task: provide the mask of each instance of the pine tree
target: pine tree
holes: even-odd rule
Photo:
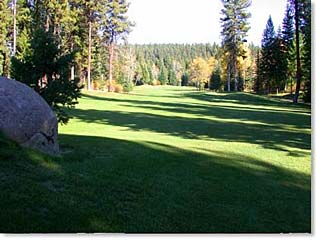
[[[149,79],[148,83],[151,84],[153,84],[154,80],[155,80],[152,67],[152,63],[150,62],[148,66],[147,64],[147,68],[149,73]]]
[[[256,56],[256,64],[257,68],[256,69],[256,76],[254,84],[254,91],[257,93],[262,94],[264,89],[263,76],[263,74],[261,72],[261,54],[260,50],[258,50]]]
[[[189,74],[186,72],[182,75],[181,80],[181,86],[188,86],[189,78]]]
[[[131,31],[132,23],[128,19],[126,14],[128,10],[129,6],[126,0],[108,0],[107,6],[106,19],[106,24],[103,25],[101,29],[105,37],[107,43],[109,56],[109,91],[113,91],[111,86],[112,84],[113,72],[113,63],[115,51],[115,47],[117,43],[120,39],[126,40],[127,34]]]
[[[31,10],[30,8],[27,0],[18,0],[16,3],[16,13],[17,11],[16,20],[16,51],[14,55],[16,58],[22,61],[25,60],[25,57],[30,55],[30,46],[32,27],[32,19]]]
[[[158,78],[158,80],[162,83],[160,84],[165,85],[168,81],[168,73],[166,68],[163,63],[162,63],[160,67],[160,72]]]
[[[85,28],[86,26],[88,30],[87,49],[87,84],[88,90],[91,90],[92,86],[91,85],[91,72],[92,52],[92,44],[93,38],[92,34],[93,30],[93,26],[95,22],[96,14],[97,10],[95,2],[91,0],[83,0],[81,4],[82,4],[83,11],[83,15],[85,18]]]
[[[222,85],[221,78],[221,71],[219,65],[218,65],[215,70],[212,74],[210,80],[210,84],[209,89],[212,90],[218,91],[221,90]]]
[[[294,50],[295,52],[294,45],[294,10],[291,4],[287,4],[287,6],[284,19],[283,18],[282,32],[282,36],[284,47],[286,63],[287,81],[291,81],[291,87],[292,85],[292,79],[293,73],[295,70],[295,57]],[[292,90],[291,88],[291,92],[292,94]]]
[[[227,69],[231,69],[226,71],[231,72],[234,80],[234,90],[237,91],[238,89],[238,81],[237,60],[238,56],[244,55],[241,47],[243,42],[245,42],[248,30],[250,29],[249,25],[248,20],[251,16],[251,14],[247,12],[247,8],[251,5],[251,0],[222,0],[223,5],[224,7],[221,12],[223,16],[221,19],[222,25],[222,32],[223,40],[222,44],[225,51],[229,53],[229,60],[227,63]],[[227,74],[227,90],[230,91],[230,74]]]
[[[261,50],[260,67],[260,78],[263,82],[265,90],[266,88],[267,93],[270,93],[273,82],[277,73],[275,68],[277,64],[274,53],[275,48],[276,36],[273,23],[271,16],[269,16],[266,27],[264,31],[262,42]]]
[[[169,81],[169,85],[177,86],[177,79],[176,74],[173,68],[171,68],[169,72],[169,76],[168,77]]]
[[[302,72],[301,59],[300,39],[300,33],[302,9],[302,5],[301,0],[289,0],[292,5],[294,8],[295,28],[295,36],[296,56],[296,87],[295,94],[293,100],[294,103],[298,103],[298,101],[301,85]]]
[[[69,80],[69,67],[73,57],[72,54],[68,54],[64,55],[58,47],[58,44],[52,32],[46,32],[46,29],[38,28],[33,33],[31,44],[31,51],[29,56],[25,56],[24,61],[21,61],[14,57],[12,59],[12,74],[15,79],[25,83],[31,87],[39,93],[55,111],[59,122],[66,124],[70,117],[65,111],[64,108],[72,108],[77,102],[77,98],[80,97],[80,87],[78,87],[78,82]]]
[[[142,63],[141,65],[142,71],[142,82],[146,84],[148,84],[150,80],[149,77],[150,79],[148,68],[146,63]]]
[[[275,86],[277,93],[280,91],[284,91],[287,77],[287,64],[286,53],[286,49],[282,34],[281,32],[281,28],[279,28],[277,33],[272,52],[272,55],[275,63],[274,70],[275,72],[274,76],[275,82]]]
[[[17,39],[16,54],[12,59],[12,74],[15,79],[25,83],[38,92],[48,103],[54,110],[60,123],[66,123],[69,119],[69,115],[64,111],[64,107],[71,108],[77,103],[77,99],[80,95],[80,87],[78,87],[77,80],[69,80],[70,72],[70,65],[73,61],[73,54],[70,49],[63,45],[65,34],[66,24],[70,22],[69,16],[65,12],[70,6],[68,0],[58,0],[50,1],[46,0],[40,1],[35,1],[19,0],[17,3]]]
[[[311,1],[306,1],[304,7],[304,16],[303,14],[304,19],[304,23],[302,29],[304,46],[303,47],[304,51],[302,59],[303,61],[303,77],[305,82],[304,87],[304,94],[303,98],[305,102],[311,102],[311,74],[312,76],[311,63],[312,50],[311,43],[312,39],[311,38],[311,22],[312,24],[311,15]]]

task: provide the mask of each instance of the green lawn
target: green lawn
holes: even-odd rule
[[[311,232],[311,226],[311,116],[309,108],[245,93],[218,94],[198,92],[193,89],[176,87],[140,87],[130,94],[119,94],[85,93],[78,106],[69,112],[75,117],[65,126],[59,126],[59,140],[64,155],[56,159],[21,149],[12,143],[0,140],[0,232],[207,232],[211,233],[252,232],[258,233],[271,232]]]

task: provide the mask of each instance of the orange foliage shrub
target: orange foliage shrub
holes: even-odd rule
[[[152,85],[155,86],[160,86],[161,84],[162,83],[158,80],[153,80]]]
[[[122,85],[117,83],[115,80],[112,80],[112,84],[110,86],[109,81],[106,81],[106,84],[108,92],[112,92],[121,93],[125,90],[124,89]]]
[[[123,86],[120,84],[115,84],[114,88],[116,89],[114,91],[117,93],[122,93],[123,91]]]
[[[100,83],[97,81],[92,81],[92,85],[94,90],[99,90],[100,88]]]

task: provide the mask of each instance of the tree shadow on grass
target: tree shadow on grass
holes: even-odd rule
[[[189,139],[218,140],[230,142],[242,142],[255,144],[259,144],[265,148],[287,151],[286,147],[309,150],[311,148],[310,143],[310,135],[303,132],[295,132],[272,126],[258,124],[254,123],[232,122],[228,123],[220,120],[210,120],[202,118],[189,118],[173,116],[166,116],[146,113],[128,112],[91,110],[72,109],[71,114],[77,118],[87,123],[100,123],[115,126],[126,127],[132,130],[137,131],[147,130],[158,133],[162,133]]]
[[[273,110],[251,108],[234,106],[234,107],[229,106],[225,106],[213,104],[207,107],[201,106],[193,106],[182,104],[182,106],[175,106],[176,104],[161,103],[149,104],[142,104],[140,100],[139,103],[133,106],[140,108],[156,110],[161,111],[167,111],[171,113],[179,113],[192,114],[196,116],[203,117],[215,117],[221,119],[233,120],[242,121],[253,121],[258,123],[267,124],[277,128],[282,128],[283,125],[288,126],[292,126],[299,129],[307,129],[311,127],[310,118],[310,114],[302,114],[294,112],[289,111],[289,112]],[[130,101],[128,101],[128,104],[121,104],[121,106],[130,107]]]
[[[268,98],[270,97],[249,93],[239,92],[223,93],[218,96],[209,94],[207,93],[197,93],[192,92],[190,93],[184,95],[184,96],[202,101],[208,102],[211,101],[220,101],[218,102],[224,101],[233,103],[253,105],[268,106],[286,107],[290,107],[294,109],[302,110],[307,111],[305,112],[310,111],[310,105],[306,104],[298,103],[300,104],[293,104],[288,102],[280,101],[279,99],[275,98]]]
[[[310,109],[306,108],[300,109],[302,108],[297,109],[288,104],[282,105],[266,105],[266,107],[280,107],[274,109],[266,108],[260,105],[260,102],[249,102],[247,106],[241,104],[232,106],[223,104],[224,100],[215,96],[207,94],[200,94],[190,93],[191,98],[196,95],[199,98],[205,98],[205,103],[184,103],[174,102],[140,100],[134,99],[105,98],[96,96],[84,95],[87,98],[110,102],[120,103],[123,106],[128,106],[150,108],[154,110],[163,110],[178,113],[196,114],[199,115],[229,119],[254,121],[262,123],[278,125],[283,124],[293,125],[298,128],[310,128],[311,124],[310,113]],[[269,102],[266,98],[263,100]],[[283,106],[287,108],[279,108]],[[254,96],[254,98],[258,97],[260,96]]]
[[[249,233],[311,232],[310,191],[310,176],[272,165],[261,160],[242,155],[216,151],[190,151],[152,142],[137,142],[87,136],[60,135],[61,146],[71,146],[77,150],[58,159],[41,156],[28,152],[24,159],[11,161],[0,161],[1,192],[0,205],[2,210],[0,214],[0,232],[177,232],[232,233]]]

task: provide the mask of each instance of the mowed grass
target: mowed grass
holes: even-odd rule
[[[59,140],[63,153],[61,158],[48,157],[29,150],[24,150],[12,143],[2,141],[0,149],[0,232],[165,232],[248,233],[311,232],[311,116],[309,107],[299,106],[245,93],[218,93],[198,92],[191,88],[171,87],[140,87],[130,94],[85,93],[78,106],[69,112],[75,117],[68,124],[59,128]]]

